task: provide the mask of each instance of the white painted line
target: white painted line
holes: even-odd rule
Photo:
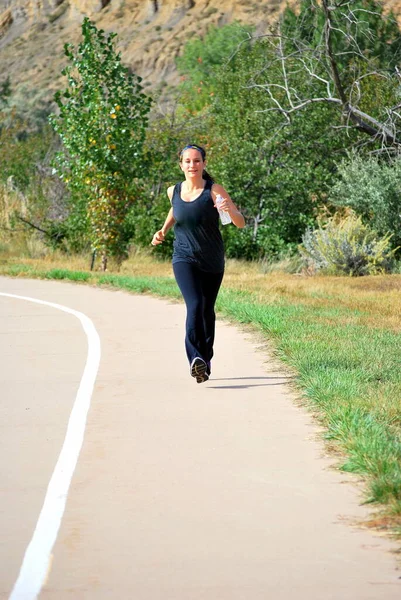
[[[52,549],[56,540],[65,508],[69,488],[83,442],[87,416],[100,361],[101,349],[99,336],[91,320],[82,313],[61,305],[32,298],[0,292],[0,296],[4,296],[36,303],[51,307],[73,315],[79,319],[86,334],[88,343],[88,352],[86,364],[69,420],[63,445],[57,462],[48,486],[42,509],[39,516],[33,536],[27,548],[18,577],[10,596],[10,600],[33,600],[37,598],[46,580],[50,565]]]

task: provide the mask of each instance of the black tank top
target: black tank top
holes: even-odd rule
[[[224,271],[224,247],[219,225],[219,217],[211,195],[212,181],[206,181],[205,186],[201,194],[192,201],[188,202],[181,199],[182,182],[175,185],[172,199],[173,215],[176,222],[174,226],[175,239],[172,263],[187,262],[194,264],[204,271],[208,272],[219,273]]]

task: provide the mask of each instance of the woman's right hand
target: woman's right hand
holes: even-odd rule
[[[161,244],[165,239],[164,233],[161,229],[154,234],[151,244],[154,246]]]

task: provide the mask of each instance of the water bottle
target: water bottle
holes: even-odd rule
[[[228,212],[226,211],[221,210],[218,208],[220,219],[223,226],[232,222],[231,218]],[[216,206],[218,207],[221,202],[224,200],[222,196],[219,193],[216,197]]]

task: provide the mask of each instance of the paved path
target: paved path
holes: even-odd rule
[[[325,457],[310,416],[292,400],[286,375],[273,370],[251,336],[219,321],[212,380],[200,386],[189,376],[183,346],[184,306],[167,301],[64,283],[0,278],[0,292],[21,295],[63,305],[86,314],[93,321],[101,340],[102,354],[82,447],[40,599],[47,600],[351,600],[392,600],[401,597],[401,578],[389,540],[351,525],[367,513],[358,504],[358,491],[348,478],[332,469],[332,459]],[[84,369],[89,343],[77,317],[48,306],[0,295],[1,420],[0,443],[0,598],[8,598],[20,571],[24,553],[34,531],[50,479],[66,434],[66,427]],[[18,596],[28,600],[29,593]]]

